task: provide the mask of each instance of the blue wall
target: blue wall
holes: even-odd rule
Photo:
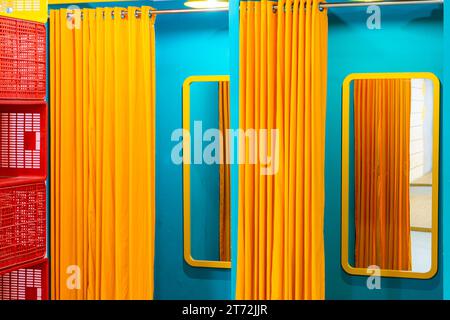
[[[229,21],[230,43],[230,129],[239,129],[239,6],[240,0],[229,0]],[[238,181],[239,167],[237,163],[237,155],[233,162],[234,164],[230,166],[231,188],[230,196],[231,206],[231,260],[232,264],[231,275],[231,297],[235,299],[236,285],[237,257],[238,222],[238,210],[239,198],[238,194],[239,188]]]
[[[172,164],[170,156],[173,145],[170,141],[172,131],[182,125],[182,102],[181,90],[184,80],[192,75],[229,74],[228,14],[224,13],[213,13],[209,14],[165,15],[158,16],[156,23],[157,95],[157,116],[156,120],[157,142],[156,181],[157,185],[156,200],[157,211],[156,230],[155,297],[159,299],[230,299],[230,270],[195,268],[189,266],[183,261],[182,220],[182,167]],[[193,243],[193,247],[200,245]]]
[[[342,82],[348,74],[358,72],[434,72],[441,80],[443,76],[443,39],[442,6],[419,6],[395,7],[382,7],[381,12],[381,30],[369,30],[366,26],[367,15],[364,8],[340,9],[329,9],[328,85],[326,143],[326,194],[325,217],[326,293],[326,299],[441,299],[443,290],[442,249],[439,258],[439,272],[433,279],[425,280],[382,278],[381,290],[368,290],[366,286],[367,277],[351,276],[343,271],[340,264],[341,172],[341,98]],[[440,229],[439,247],[442,248],[442,234]],[[442,226],[442,209],[440,221]]]
[[[172,131],[182,127],[182,86],[185,79],[192,75],[229,74],[229,54],[228,15],[224,13],[207,13],[209,14],[165,15],[157,16],[155,25],[156,35],[156,87],[157,92],[156,103],[156,231],[155,264],[155,299],[230,299],[230,270],[222,269],[194,268],[187,265],[183,258],[183,233],[182,166],[173,164],[171,160],[171,151],[175,143],[171,141]],[[99,3],[95,4],[81,4],[80,7],[134,6],[148,5],[160,9],[179,8],[183,7],[183,1],[154,2],[150,1],[136,1],[132,2]],[[50,6],[51,9],[66,6]],[[199,243],[193,243],[192,247],[197,247]]]

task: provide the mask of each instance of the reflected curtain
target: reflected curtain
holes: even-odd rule
[[[219,196],[220,218],[220,261],[231,261],[230,252],[231,247],[230,244],[230,221],[231,223],[230,214],[230,167],[227,161],[225,161],[228,148],[229,148],[227,139],[222,139],[220,152],[221,156],[220,172],[219,176],[220,184]],[[219,126],[220,132],[225,133],[230,127],[229,108],[230,104],[229,101],[230,97],[229,92],[229,81],[221,81],[219,84]]]
[[[142,15],[135,18],[135,8],[130,7],[127,12],[134,12],[123,18],[119,13],[124,8],[82,9],[83,19],[76,11],[74,23],[67,20],[67,10],[52,10],[50,20],[50,33],[51,177],[51,281],[53,299],[151,299],[153,294],[154,225],[155,213],[155,47],[154,21],[148,17],[149,7],[140,8]],[[111,16],[115,9],[115,19]]]
[[[268,132],[267,145],[255,143],[261,149],[255,153],[257,158],[260,152],[269,154],[273,150],[280,150],[272,155],[276,161],[272,174],[262,174],[263,162],[251,163],[251,150],[253,142],[246,138],[244,146],[241,145],[240,154],[245,156],[245,163],[239,166],[239,201],[237,282],[236,299],[324,299],[324,241],[323,236],[324,200],[324,164],[327,56],[327,13],[318,9],[319,0],[290,0],[274,2],[264,0],[259,2],[241,2],[240,19],[240,129],[278,129],[278,135],[274,137]],[[272,4],[277,4],[279,8],[274,14]]]
[[[371,265],[376,265],[383,269],[406,270],[411,270],[409,180],[410,160],[410,124],[411,102],[411,81],[407,79],[365,79],[354,81],[354,133],[355,153],[355,263],[356,267],[366,268]]]

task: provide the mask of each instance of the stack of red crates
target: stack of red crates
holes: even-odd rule
[[[46,188],[47,166],[47,105],[45,101],[46,95],[46,27],[42,24],[20,20],[0,17],[0,225],[0,300],[48,300],[48,262],[46,258],[47,238],[47,193]]]

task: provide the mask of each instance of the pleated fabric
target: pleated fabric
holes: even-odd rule
[[[239,167],[239,204],[237,278],[236,295],[237,299],[324,299],[325,284],[323,224],[324,206],[324,161],[327,65],[327,12],[318,10],[319,0],[282,0],[275,2],[263,0],[259,2],[241,2],[240,19],[240,129],[277,129],[278,135],[267,134],[267,145],[246,139],[239,149],[246,162]],[[273,174],[262,174],[263,163],[252,164],[252,145],[257,155],[274,152],[275,164]],[[274,3],[278,5],[278,10],[273,10]]]
[[[231,261],[231,251],[230,236],[231,226],[230,205],[231,207],[230,198],[230,166],[227,158],[229,147],[227,139],[223,138],[221,142],[221,146],[220,150],[221,160],[219,176],[220,188],[219,198],[220,218],[220,261]],[[230,96],[229,81],[219,82],[219,128],[225,137],[226,130],[230,129]]]
[[[66,9],[51,11],[50,24],[50,46],[51,198],[51,290],[53,299],[151,299],[153,295],[154,234],[155,206],[155,46],[154,19],[149,17],[149,7],[140,8],[142,15],[137,18],[134,13],[139,8],[129,7],[127,16],[121,17],[122,8],[82,9],[83,19],[72,25],[68,24]],[[79,281],[78,289],[74,280],[74,275]]]
[[[383,269],[402,270],[411,270],[410,210],[409,187],[410,161],[410,125],[411,103],[411,81],[407,79],[365,79],[354,81],[354,96],[355,196],[355,267],[366,268],[372,265],[376,265]]]

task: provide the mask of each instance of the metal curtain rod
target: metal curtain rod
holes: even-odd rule
[[[437,4],[443,4],[445,0],[398,0],[396,1],[364,1],[330,2],[329,3],[325,2],[320,2],[318,6],[319,10],[322,10],[326,8],[334,8],[355,7],[362,7],[375,5],[380,6],[387,6],[410,5],[414,5]],[[278,7],[276,4],[272,6],[275,13]]]
[[[358,2],[343,2],[319,3],[319,9],[332,8],[355,7],[372,6],[370,5],[387,6],[412,5],[439,4],[443,4],[445,0],[404,0],[402,1],[380,1]],[[157,10],[153,10],[149,11],[150,16],[154,15],[167,14],[175,14],[194,13],[217,12],[226,12],[230,10],[227,8],[206,8],[202,9],[177,9]],[[134,12],[136,17],[140,17],[142,12],[138,9]],[[128,11],[125,9],[121,11],[121,16],[123,17],[127,15]],[[273,4],[273,10],[276,11],[278,6]],[[72,16],[74,13],[69,11],[68,16]],[[111,12],[112,16],[114,17],[114,11]]]

